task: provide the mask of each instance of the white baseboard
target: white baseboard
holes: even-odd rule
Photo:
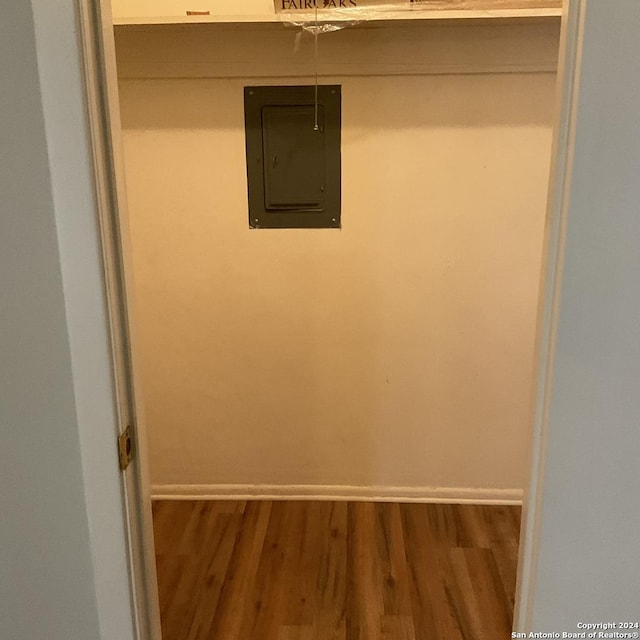
[[[336,485],[233,485],[229,484],[209,485],[156,484],[151,486],[151,499],[156,500],[316,500],[441,503],[500,505],[522,505],[523,489],[464,488],[412,487],[360,486]]]

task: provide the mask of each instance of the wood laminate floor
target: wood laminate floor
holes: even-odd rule
[[[159,501],[153,507],[163,640],[498,640],[510,638],[516,573],[520,511],[518,507],[429,504],[321,502]]]

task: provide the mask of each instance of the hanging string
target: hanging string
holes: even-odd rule
[[[315,12],[314,45],[315,75],[315,84],[314,93],[315,97],[314,102],[314,131],[319,131],[318,104],[318,67],[319,63],[318,46],[318,33],[319,29],[318,20],[318,13],[317,0],[314,2]]]

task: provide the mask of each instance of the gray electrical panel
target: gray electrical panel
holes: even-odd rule
[[[320,85],[316,93],[315,86],[261,86],[245,88],[245,119],[249,212],[249,225],[253,228],[339,228],[341,224],[341,159],[340,155],[341,123],[341,98],[340,85]]]

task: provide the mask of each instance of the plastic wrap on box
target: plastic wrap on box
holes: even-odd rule
[[[309,0],[298,0],[298,6],[305,7],[287,10],[287,6],[292,6],[281,0],[276,2],[285,8],[276,9],[283,23],[301,28],[313,34],[327,33],[353,26],[375,19],[383,19],[384,14],[404,10],[409,10],[412,4],[411,0],[387,0],[383,2],[369,2],[358,4],[353,4],[348,0],[329,2],[322,0],[317,0],[317,6],[310,7],[313,3]]]

